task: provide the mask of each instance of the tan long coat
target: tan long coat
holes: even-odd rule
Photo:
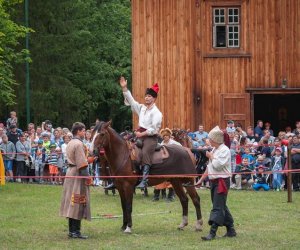
[[[74,178],[66,178],[64,182],[62,199],[61,201],[60,216],[71,218],[79,220],[83,219],[91,220],[90,203],[90,197],[89,186],[86,185],[86,179]],[[79,169],[83,167],[87,167],[88,164],[85,152],[85,147],[82,141],[74,137],[68,144],[66,150],[68,161],[70,165],[67,170],[66,177],[71,176],[79,176]]]

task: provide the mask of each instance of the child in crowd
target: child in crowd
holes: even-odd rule
[[[255,163],[254,164],[254,169],[258,169],[259,166],[262,165],[265,167],[266,167],[265,164],[265,159],[263,155],[258,155],[258,156]]]
[[[246,157],[242,159],[242,164],[238,166],[237,165],[236,172],[237,173],[235,176],[236,185],[235,189],[241,190],[243,186],[247,188],[251,187],[251,186],[253,183],[252,175],[251,173],[252,171],[249,165],[248,157],[247,159]]]
[[[50,153],[48,154],[47,161],[49,165],[49,172],[52,180],[52,184],[57,184],[57,182],[56,178],[58,174],[58,153],[56,151],[56,145],[55,143],[51,143],[49,147],[50,149]]]
[[[272,158],[271,167],[272,165],[273,179],[273,185],[272,185],[274,190],[279,191],[282,187],[282,173],[279,172],[280,170],[281,172],[284,167],[284,161],[285,163],[284,157],[280,154],[282,154],[282,149],[281,147],[277,147],[275,150],[275,154]]]
[[[263,141],[263,145],[261,147],[260,151],[262,155],[263,155],[265,159],[265,163],[267,167],[270,167],[271,159],[271,148],[268,143],[268,140],[264,139]]]
[[[43,132],[42,135],[43,142],[43,146],[45,149],[47,154],[49,154],[50,150],[50,143],[51,145],[50,140],[50,134],[46,133],[48,132]]]
[[[251,153],[250,149],[249,147],[245,147],[244,152],[243,156],[242,154],[242,159],[245,158],[249,159],[248,160],[249,167],[252,171],[254,168],[254,166],[255,160],[252,154]]]
[[[7,129],[9,129],[11,125],[17,126],[15,127],[18,128],[18,122],[17,113],[15,111],[11,111],[10,114],[10,119],[9,117],[6,123]]]
[[[43,140],[40,139],[37,143],[38,145],[35,149],[34,153],[35,165],[35,176],[41,178],[36,179],[40,184],[44,183],[44,181],[42,177],[44,172],[45,161],[46,157],[46,151],[44,147],[43,146]]]
[[[255,191],[259,191],[259,189],[263,188],[265,192],[266,191],[269,191],[270,189],[269,185],[267,183],[267,176],[264,172],[265,167],[263,165],[259,165],[261,166],[258,166],[256,175],[254,176],[255,182],[254,186],[253,184],[253,188]]]
[[[250,145],[250,150],[253,155],[255,156],[259,154],[259,149],[258,151],[259,147],[257,142],[253,142],[255,143],[250,144],[252,143],[248,143],[249,147]]]
[[[87,148],[88,154],[88,156],[92,156],[92,155],[90,151],[92,143],[91,132],[91,130],[86,130],[85,136],[85,140],[84,138],[83,142]],[[90,175],[94,175],[93,172],[93,163],[89,163],[89,169]]]

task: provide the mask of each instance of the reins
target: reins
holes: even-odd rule
[[[122,164],[119,164],[115,171],[113,171],[115,176],[116,174],[117,176],[117,174],[126,164],[126,163],[130,157],[130,153],[126,142],[125,148],[126,148],[122,162]],[[113,131],[110,133],[108,129],[107,128],[107,132],[106,136],[108,133],[109,138],[111,135],[112,132],[113,134]],[[112,145],[110,138],[109,139],[109,145],[110,151],[112,151],[111,148],[111,143]]]

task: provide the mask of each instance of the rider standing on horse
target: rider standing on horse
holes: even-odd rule
[[[158,142],[158,134],[161,127],[162,119],[162,114],[155,104],[159,88],[158,84],[156,82],[151,88],[147,88],[145,94],[145,101],[143,105],[134,100],[130,92],[127,88],[127,81],[124,77],[120,77],[120,82],[125,100],[125,105],[130,105],[132,110],[139,116],[139,127],[135,133],[136,137],[142,140],[143,144],[142,151],[143,178],[141,182],[136,188],[145,188],[147,185],[147,177],[149,173],[151,165],[151,158],[154,152]]]

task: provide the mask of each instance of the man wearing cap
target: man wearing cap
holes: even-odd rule
[[[226,129],[227,133],[233,133],[237,130],[236,129],[234,125],[234,121],[233,120],[229,120],[227,123],[227,125]]]
[[[206,155],[209,160],[206,170],[204,174],[196,184],[196,186],[200,186],[201,184],[208,175],[211,185],[211,198],[213,205],[210,215],[209,222],[208,222],[211,226],[209,234],[205,237],[202,237],[203,240],[211,240],[215,238],[219,226],[226,226],[227,231],[224,237],[236,237],[236,232],[233,225],[234,221],[232,216],[226,204],[228,191],[230,186],[231,170],[231,156],[229,148],[224,143],[224,134],[222,130],[217,126],[209,132],[208,137],[213,148],[211,152],[206,151]]]
[[[84,219],[91,220],[90,203],[90,195],[89,186],[91,182],[89,178],[88,163],[86,155],[86,148],[83,142],[85,134],[85,125],[80,122],[75,122],[72,127],[72,132],[73,136],[72,140],[68,143],[66,151],[67,156],[68,160],[68,168],[66,173],[66,177],[70,177],[65,179],[63,189],[63,194],[61,204],[60,215],[69,219],[69,232],[68,236],[71,238],[86,239],[87,236],[82,235],[80,231],[81,227],[81,220]]]
[[[141,182],[137,187],[142,189],[147,186],[147,177],[149,173],[151,165],[151,158],[155,150],[156,146],[158,142],[158,134],[161,127],[162,119],[162,114],[155,104],[155,103],[159,89],[157,82],[151,88],[147,88],[145,94],[145,101],[143,105],[134,100],[130,92],[127,88],[127,81],[124,77],[120,77],[120,85],[122,89],[125,100],[125,105],[130,105],[132,110],[139,116],[139,128],[135,133],[136,137],[143,141],[142,154],[143,178]]]
[[[19,138],[19,132],[18,134],[16,125],[10,125],[9,129],[10,127],[10,129],[7,135],[8,136],[8,140],[11,141],[15,146]]]

